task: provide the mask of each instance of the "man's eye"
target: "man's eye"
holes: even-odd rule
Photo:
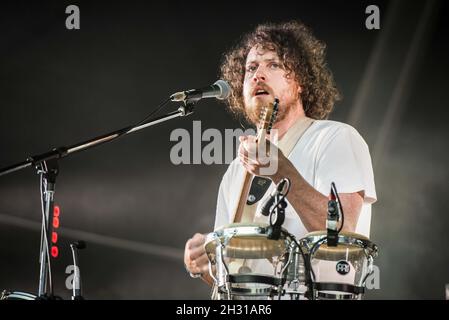
[[[271,63],[270,66],[271,69],[277,69],[281,66],[277,63]]]
[[[249,72],[255,72],[257,68],[255,67],[257,66],[251,65],[253,66],[248,66],[246,71]]]

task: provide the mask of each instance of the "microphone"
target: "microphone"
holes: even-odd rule
[[[327,245],[333,247],[337,246],[338,240],[338,234],[339,232],[337,228],[338,221],[340,220],[339,204],[337,200],[337,195],[334,189],[331,185],[331,191],[329,196],[328,205],[327,217],[326,221],[327,235]]]
[[[270,212],[270,210],[274,203],[277,195],[281,194],[287,181],[286,179],[283,179],[278,185],[276,188],[274,188],[270,195],[264,202],[261,207],[261,212],[264,216],[268,216]]]
[[[216,98],[220,100],[223,100],[228,98],[230,94],[231,89],[229,85],[226,81],[222,80],[218,80],[213,84],[209,86],[198,89],[193,89],[185,91],[176,92],[170,96],[171,101],[199,100],[205,98]]]
[[[268,239],[277,240],[280,238],[282,229],[281,227],[285,220],[285,208],[287,207],[287,203],[285,200],[290,188],[290,181],[288,178],[284,178],[274,189],[269,196],[262,205],[261,209],[261,213],[265,216],[269,216],[269,225],[267,235],[268,235]],[[284,191],[285,186],[288,182],[288,187],[286,191]]]

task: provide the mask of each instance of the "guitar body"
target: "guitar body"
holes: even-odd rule
[[[233,216],[233,223],[246,222],[252,222],[253,220],[256,204],[248,205],[247,202],[248,194],[250,190],[252,180],[254,176],[245,170],[243,181],[240,191],[239,200]],[[267,107],[261,112],[260,121],[258,127],[257,142],[258,146],[258,150],[261,150],[260,146],[266,143],[266,135],[269,134],[273,124],[276,118],[278,107],[279,100],[276,97],[274,103]],[[261,149],[265,151],[265,148]]]

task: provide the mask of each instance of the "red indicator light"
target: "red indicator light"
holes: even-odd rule
[[[58,239],[58,234],[56,232],[52,232],[52,242],[56,244]]]
[[[55,228],[59,228],[59,219],[58,217],[54,217],[53,220],[53,227]]]
[[[60,208],[57,204],[56,206],[55,204],[53,212],[54,217],[59,217],[60,213]]]
[[[51,250],[51,254],[53,258],[57,258],[59,253],[58,247],[54,246],[52,246]]]

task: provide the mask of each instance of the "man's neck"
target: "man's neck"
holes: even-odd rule
[[[278,137],[279,141],[286,133],[298,120],[303,119],[306,117],[301,105],[301,108],[295,109],[299,111],[289,113],[282,121],[276,123],[273,127],[273,129],[277,129]]]

